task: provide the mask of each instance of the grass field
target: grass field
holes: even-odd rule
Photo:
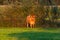
[[[60,40],[60,28],[0,28],[0,40]]]

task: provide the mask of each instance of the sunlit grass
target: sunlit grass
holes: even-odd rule
[[[17,37],[16,39],[11,37],[6,36],[9,34],[16,33],[17,33],[30,32],[45,32],[56,33],[60,33],[60,28],[0,28],[0,40],[13,40],[13,39],[17,40]],[[23,38],[22,40],[24,40]]]

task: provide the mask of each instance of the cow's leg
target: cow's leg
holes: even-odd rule
[[[33,29],[35,26],[35,24],[33,24]]]
[[[32,23],[32,28],[34,28],[34,25]]]
[[[33,26],[31,23],[30,25],[31,29]]]
[[[28,27],[28,22],[27,24],[27,29]]]
[[[27,28],[30,27],[30,23],[27,23]]]
[[[32,27],[33,29],[33,25],[32,23]]]
[[[34,28],[34,24],[30,24],[30,27],[33,28]]]

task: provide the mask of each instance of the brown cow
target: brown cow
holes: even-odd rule
[[[26,19],[27,27],[27,29],[30,25],[31,28],[34,28],[35,22],[35,15],[28,15]]]

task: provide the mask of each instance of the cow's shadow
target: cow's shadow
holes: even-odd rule
[[[24,32],[22,33],[18,33],[8,34],[9,37],[15,37],[19,39],[17,40],[60,40],[60,33],[54,33],[42,32]]]

